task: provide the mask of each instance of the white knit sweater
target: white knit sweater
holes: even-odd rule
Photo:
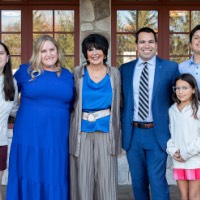
[[[177,103],[173,104],[169,110],[170,125],[169,126],[171,134],[171,139],[168,141],[167,146],[167,153],[171,155],[173,157],[174,153],[179,149],[180,149],[180,153],[183,158],[186,162],[178,162],[173,159],[173,162],[174,168],[191,169],[200,168],[200,107],[199,107],[197,115],[198,119],[195,119],[192,115],[193,111],[192,110],[191,104],[184,107],[182,111],[180,112],[177,107]]]
[[[16,82],[14,79],[15,91],[15,97],[14,101],[5,101],[5,98],[3,88],[4,75],[0,75],[0,146],[7,145],[8,143],[8,119],[9,115],[15,116],[18,109],[17,101],[18,97],[18,91]]]

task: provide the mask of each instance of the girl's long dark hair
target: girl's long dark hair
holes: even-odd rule
[[[176,78],[175,83],[179,80],[181,80],[185,81],[191,86],[194,91],[195,89],[195,93],[192,96],[191,104],[193,111],[193,115],[196,119],[197,118],[197,114],[199,105],[200,98],[200,94],[197,83],[196,79],[190,74],[188,73],[184,73],[186,74],[181,74],[180,76]],[[177,97],[176,93],[174,91],[173,96],[173,100],[178,104],[182,103],[181,102]]]
[[[7,55],[9,56],[8,61],[4,67],[3,71],[4,79],[4,84],[3,89],[5,97],[5,100],[8,101],[13,101],[14,99],[15,94],[15,90],[13,78],[12,71],[10,55],[8,48],[5,44],[0,41],[0,46],[1,44],[4,48]]]

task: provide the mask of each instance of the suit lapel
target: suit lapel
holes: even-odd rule
[[[133,90],[133,82],[134,72],[135,66],[137,62],[138,61],[135,61],[130,65],[128,74],[130,82],[131,83],[132,83],[131,87],[132,85],[131,89]]]
[[[158,87],[159,89],[159,84],[161,83],[162,77],[163,72],[164,68],[162,64],[162,60],[160,58],[156,57],[156,61],[155,74],[154,78],[153,93],[152,100],[153,100],[156,94]]]
[[[134,104],[133,105],[134,100],[133,102],[134,97],[133,88],[133,80],[135,68],[136,62],[137,64],[138,59],[135,60],[129,64],[127,72],[126,76],[127,74],[127,79],[129,84],[127,84],[127,91],[128,97],[131,103],[130,111],[131,110],[133,110]]]
[[[127,79],[130,84],[129,83],[127,90],[132,94],[130,95],[133,99],[133,80],[134,74],[135,66],[137,62],[137,60],[136,60],[132,62],[131,62],[129,66],[129,68],[127,72]]]

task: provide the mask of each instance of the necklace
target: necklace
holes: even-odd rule
[[[93,76],[95,79],[99,79],[100,78],[100,74],[97,74],[93,68]]]
[[[95,69],[94,67],[91,67],[92,71],[92,75],[94,78],[95,79],[100,79],[101,78],[103,73],[101,72],[104,72],[104,68],[101,68],[97,69],[99,68]]]

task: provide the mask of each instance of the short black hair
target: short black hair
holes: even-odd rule
[[[152,33],[153,33],[155,41],[157,42],[157,38],[156,34],[154,30],[148,27],[144,27],[142,28],[137,31],[135,37],[136,35],[136,40],[135,41],[137,45],[138,43],[138,37],[141,32]]]
[[[107,60],[108,51],[109,45],[108,40],[102,35],[95,33],[93,34],[91,34],[84,39],[82,43],[82,52],[88,64],[89,64],[89,61],[87,61],[88,57],[87,59],[87,50],[93,48],[99,49],[102,50],[105,56],[103,63],[106,64]]]
[[[189,37],[190,43],[192,42],[192,38],[196,31],[200,30],[200,25],[198,25],[194,27],[190,33]]]

